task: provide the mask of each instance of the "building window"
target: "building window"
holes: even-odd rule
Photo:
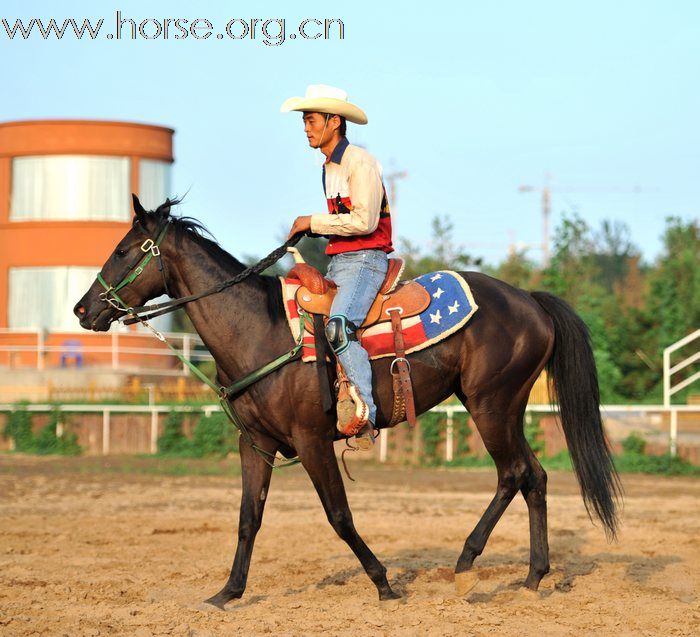
[[[8,322],[10,328],[80,331],[78,320],[72,312],[73,306],[83,296],[95,279],[100,267],[69,267],[14,267],[9,269],[9,293]]]
[[[10,221],[73,220],[95,220],[128,222],[131,215],[129,196],[130,190],[130,163],[127,157],[84,156],[80,155],[49,155],[12,158],[12,182]]]
[[[50,331],[82,331],[77,318],[73,313],[73,308],[91,286],[100,270],[99,266],[59,266],[55,267],[10,267],[9,275],[8,327],[19,329],[40,329]],[[172,314],[149,321],[159,331],[169,331],[172,326]],[[151,300],[158,303],[168,299],[167,294]],[[119,329],[128,329],[120,324]]]
[[[171,195],[170,188],[170,170],[171,166],[170,162],[146,159],[139,160],[139,199],[141,203],[146,210],[153,210],[165,201],[165,199]]]

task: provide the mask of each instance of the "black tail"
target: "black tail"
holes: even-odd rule
[[[550,384],[554,387],[560,408],[561,420],[569,451],[589,516],[592,509],[605,526],[606,532],[611,538],[615,538],[618,521],[616,507],[622,491],[620,483],[604,433],[599,407],[600,399],[597,373],[588,328],[584,322],[566,302],[554,295],[544,292],[532,292],[532,296],[553,320],[555,333],[554,350],[547,364]]]

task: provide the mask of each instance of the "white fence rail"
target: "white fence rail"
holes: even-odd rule
[[[676,351],[686,346],[700,338],[700,328],[663,350],[663,393],[664,407],[671,410],[670,433],[670,453],[675,456],[677,451],[677,411],[671,407],[672,396],[700,379],[700,370],[694,373],[674,385],[673,380],[673,375],[700,360],[700,350],[671,366],[671,355]]]
[[[700,360],[700,349],[693,354],[671,366],[671,357],[672,353],[688,345],[694,341],[700,338],[700,328],[672,345],[664,349],[663,356],[663,376],[664,406],[669,408],[671,404],[671,398],[674,394],[700,379],[700,370],[681,381],[673,385],[673,375]]]
[[[50,413],[55,410],[68,414],[82,413],[95,414],[102,414],[102,455],[110,454],[110,442],[111,414],[115,413],[122,414],[128,413],[133,414],[150,414],[150,453],[157,453],[158,425],[158,414],[167,414],[171,412],[194,413],[202,413],[207,416],[216,411],[221,411],[220,405],[216,404],[196,406],[141,405],[111,405],[61,404],[57,405],[39,404],[18,405],[0,404],[0,412],[13,412],[19,409],[24,409],[29,412],[36,413]]]
[[[79,355],[96,354],[104,354],[109,355],[111,369],[118,370],[127,368],[123,362],[124,357],[130,355],[149,357],[163,357],[176,358],[172,351],[155,340],[150,332],[129,330],[123,332],[113,328],[109,333],[110,345],[91,345],[90,341],[94,334],[63,331],[47,331],[34,329],[0,328],[0,337],[5,335],[14,336],[19,342],[24,336],[33,339],[33,343],[21,344],[5,342],[12,339],[3,338],[0,342],[0,353],[26,353],[34,355],[36,369],[44,370],[46,355],[51,353],[74,358]],[[196,362],[214,359],[207,350],[197,349],[205,346],[199,335],[193,333],[167,332],[163,336],[189,361]],[[145,345],[151,343],[157,346],[136,347],[123,343],[126,340],[143,339]],[[51,336],[66,339],[62,343],[55,345],[46,344]],[[184,363],[180,371],[184,374],[189,374],[189,370]]]
[[[172,412],[201,413],[208,415],[222,410],[218,404],[211,404],[195,406],[92,404],[30,404],[20,407],[10,404],[0,404],[0,412],[12,412],[20,408],[35,413],[48,413],[56,409],[65,413],[81,413],[102,414],[102,454],[109,454],[110,426],[110,414],[119,413],[151,414],[150,449],[153,454],[157,451],[158,425],[158,415]],[[700,405],[696,406],[681,405],[668,407],[661,405],[601,405],[601,411],[604,417],[616,414],[669,414],[671,426],[669,432],[669,453],[673,456],[677,455],[678,444],[677,413],[700,413]],[[453,460],[455,431],[454,426],[454,414],[467,412],[463,405],[441,405],[429,410],[434,413],[444,413],[446,417],[445,442],[445,460],[449,461]],[[529,405],[526,410],[526,418],[535,413],[557,413],[557,408],[550,405]],[[379,459],[383,462],[387,460],[388,448],[386,430],[381,430],[379,442]]]

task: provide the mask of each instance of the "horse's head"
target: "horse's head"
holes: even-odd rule
[[[103,266],[96,279],[85,294],[75,306],[73,310],[83,328],[96,331],[107,331],[113,321],[124,315],[126,308],[141,305],[165,292],[165,277],[160,260],[160,248],[170,225],[170,207],[177,202],[168,200],[152,212],[146,212],[135,193],[133,197],[134,216],[131,228],[119,242]]]

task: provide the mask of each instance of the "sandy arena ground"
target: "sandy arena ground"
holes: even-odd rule
[[[135,636],[292,635],[696,635],[700,634],[700,480],[623,476],[627,494],[622,532],[618,544],[607,544],[602,530],[589,523],[571,473],[550,473],[549,511],[552,570],[536,594],[519,587],[527,574],[528,532],[526,507],[519,496],[509,508],[477,563],[480,581],[464,598],[455,593],[452,571],[465,538],[493,494],[493,470],[419,470],[352,465],[357,482],[347,484],[357,528],[389,571],[389,580],[403,598],[397,602],[378,603],[375,589],[348,548],[332,532],[306,475],[297,466],[274,475],[263,525],[257,541],[245,597],[228,604],[225,612],[202,605],[200,601],[218,591],[226,579],[234,551],[241,478],[224,476],[174,476],[122,473],[104,459],[39,459],[0,455],[0,635],[131,635]]]

